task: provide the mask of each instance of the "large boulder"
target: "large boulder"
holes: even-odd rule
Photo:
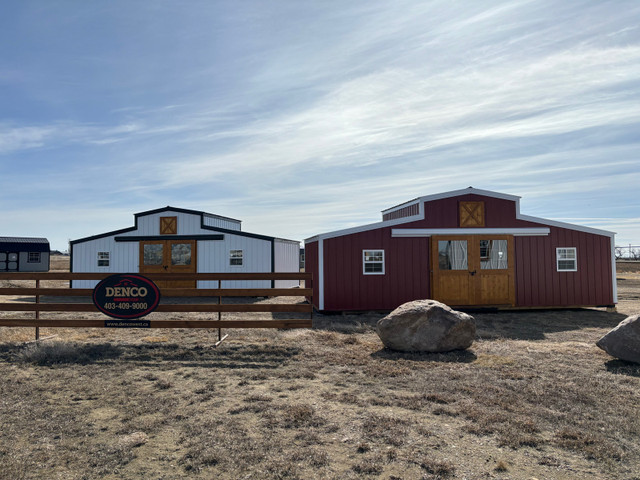
[[[377,322],[377,334],[388,349],[410,352],[444,352],[465,349],[471,346],[475,338],[476,329],[474,317],[454,310],[445,304],[432,300],[417,300],[402,305]]]
[[[596,342],[596,345],[614,357],[623,360],[631,362],[640,363],[640,315],[634,315],[627,318],[617,326]]]

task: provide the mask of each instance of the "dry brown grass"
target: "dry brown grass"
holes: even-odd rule
[[[0,479],[173,479],[177,478],[270,479],[531,479],[609,479],[631,480],[640,478],[640,366],[617,361],[595,347],[594,342],[627,315],[639,310],[640,275],[632,272],[620,277],[620,314],[595,310],[477,313],[478,339],[469,351],[444,354],[403,354],[384,350],[371,327],[380,315],[317,316],[315,330],[280,331],[234,330],[220,348],[212,349],[218,332],[190,330],[143,331],[138,330],[44,329],[41,335],[58,334],[58,338],[25,346],[34,333],[29,329],[0,328]]]

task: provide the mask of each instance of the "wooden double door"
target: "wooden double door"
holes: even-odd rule
[[[451,236],[432,236],[431,243],[432,298],[452,306],[515,306],[514,247],[513,235],[453,235]]]
[[[171,273],[197,273],[197,244],[196,240],[153,240],[151,241],[140,241],[140,249],[139,270],[141,274],[148,273],[158,274]],[[161,288],[196,288],[196,282],[191,280],[161,281],[154,281]]]

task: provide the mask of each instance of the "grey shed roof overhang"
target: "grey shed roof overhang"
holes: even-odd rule
[[[49,241],[45,238],[17,237],[0,237],[0,251],[11,252],[27,251],[34,252],[49,252],[50,248]]]

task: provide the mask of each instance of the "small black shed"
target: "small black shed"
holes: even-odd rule
[[[0,272],[37,272],[48,271],[50,267],[50,248],[49,241],[45,238],[13,237],[0,237]]]

